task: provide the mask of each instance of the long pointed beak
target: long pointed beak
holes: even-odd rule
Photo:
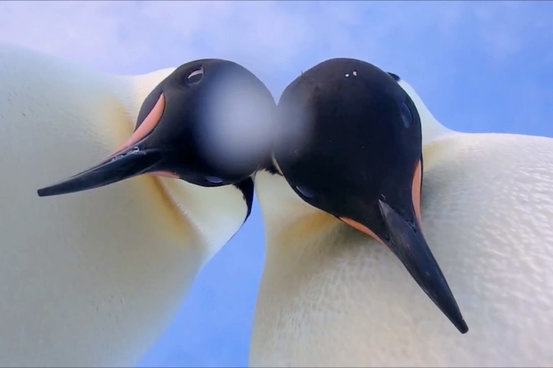
[[[161,151],[153,149],[141,150],[138,146],[133,146],[124,149],[118,152],[105,161],[89,169],[51,186],[37,190],[39,196],[49,196],[76,192],[103,186],[154,170],[157,165],[163,160],[163,155]]]
[[[104,186],[128,178],[148,172],[154,171],[156,166],[162,161],[163,155],[160,150],[152,149],[143,149],[144,139],[155,127],[160,121],[165,108],[165,98],[163,93],[159,93],[159,98],[150,102],[156,101],[151,108],[146,108],[147,115],[142,119],[139,115],[139,121],[143,121],[135,130],[129,139],[116,150],[108,159],[93,167],[54,185],[37,190],[39,196],[47,196],[71,193]],[[160,173],[164,176],[168,173]]]
[[[400,260],[418,284],[432,300],[457,328],[462,333],[468,332],[468,327],[462,316],[456,301],[438,264],[434,258],[427,244],[417,223],[409,223],[385,202],[379,199],[379,208],[391,236],[390,240],[385,242],[394,253]]]

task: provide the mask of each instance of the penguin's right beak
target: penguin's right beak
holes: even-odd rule
[[[468,327],[461,313],[457,303],[449,286],[423,235],[420,208],[420,193],[422,182],[422,163],[419,161],[414,172],[412,183],[412,197],[410,201],[402,203],[400,207],[404,211],[398,211],[383,199],[378,199],[378,216],[384,227],[379,236],[371,230],[372,223],[365,221],[359,222],[347,217],[340,217],[343,222],[387,245],[403,264],[415,281],[455,326],[462,333],[468,332]],[[401,212],[406,213],[410,212],[410,216],[400,215]]]

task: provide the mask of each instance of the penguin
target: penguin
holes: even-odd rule
[[[396,75],[357,59],[329,59],[304,72],[283,91],[278,104],[279,136],[301,131],[297,140],[276,140],[271,164],[256,173],[255,185],[266,229],[266,258],[256,306],[250,353],[251,366],[461,366],[552,365],[553,355],[548,343],[553,337],[553,231],[553,142],[551,138],[503,134],[466,134],[447,129],[434,118],[412,87]]]
[[[254,124],[266,117],[261,111],[274,109],[274,99],[261,81],[240,65],[226,60],[206,59],[138,76],[117,76],[97,72],[45,55],[10,45],[0,45],[0,131],[5,143],[0,167],[4,174],[0,188],[2,203],[0,275],[2,300],[0,304],[0,365],[126,366],[135,364],[169,322],[199,269],[236,233],[250,213],[254,185],[249,175],[256,169],[256,153],[250,161],[220,154],[228,150],[213,131],[223,124],[215,118],[243,117],[243,110],[228,115],[216,112],[237,101],[246,101],[248,122]],[[102,157],[108,157],[98,165],[55,185],[43,186],[79,170]],[[43,197],[107,186],[96,190],[51,198],[39,198],[36,193]]]

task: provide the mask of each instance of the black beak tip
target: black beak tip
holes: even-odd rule
[[[63,190],[64,188],[63,183],[62,183],[50,186],[41,188],[37,190],[37,193],[39,197],[53,196],[55,195],[67,193],[69,192]]]
[[[49,195],[49,192],[48,187],[46,187],[44,188],[39,189],[38,188],[37,193],[39,197],[44,197]]]
[[[465,334],[467,333],[469,329],[466,323],[462,317],[461,318],[455,325],[459,331],[460,332],[463,334]]]
[[[444,302],[444,299],[441,299],[441,303],[437,303],[441,310],[446,315],[453,325],[457,328],[459,332],[463,334],[467,333],[469,329],[467,324],[464,319],[458,306],[456,301],[450,292],[448,297]]]

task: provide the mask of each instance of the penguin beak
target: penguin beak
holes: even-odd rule
[[[419,225],[406,220],[384,201],[378,200],[379,207],[381,216],[389,233],[389,238],[384,240],[364,225],[350,218],[341,217],[342,221],[388,246],[399,259],[418,284],[431,299],[449,319],[462,334],[468,332],[468,327],[462,316],[459,308],[442,272],[422,234]]]
[[[162,92],[155,105],[149,113],[127,141],[113,154],[108,159],[93,167],[56,184],[37,190],[39,196],[48,196],[71,193],[99,187],[103,186],[145,173],[155,171],[166,156],[166,152],[160,149],[145,147],[148,135],[160,121],[165,105],[165,100]],[[173,176],[169,173],[161,172],[160,175]]]
[[[425,240],[421,230],[420,203],[421,165],[419,161],[414,173],[412,190],[413,206],[416,222],[409,221],[393,209],[389,204],[382,200],[378,200],[379,211],[389,235],[385,241],[378,236],[365,225],[347,217],[342,217],[341,220],[358,230],[374,238],[380,242],[388,246],[399,259],[418,284],[431,299],[449,319],[461,333],[465,333],[469,330],[455,299],[439,266],[432,254],[428,245]]]
[[[123,150],[115,154],[105,161],[87,170],[51,186],[37,190],[39,196],[48,196],[71,193],[100,187],[148,172],[155,171],[157,166],[163,159],[163,152],[155,149],[142,150],[137,145]]]
[[[428,245],[425,240],[419,227],[417,224],[410,224],[384,201],[379,200],[379,205],[380,211],[387,227],[390,231],[390,238],[386,243],[403,264],[411,275],[419,285],[432,300],[457,328],[462,333],[468,332],[468,327],[462,316],[456,301],[440,268],[433,256]]]

